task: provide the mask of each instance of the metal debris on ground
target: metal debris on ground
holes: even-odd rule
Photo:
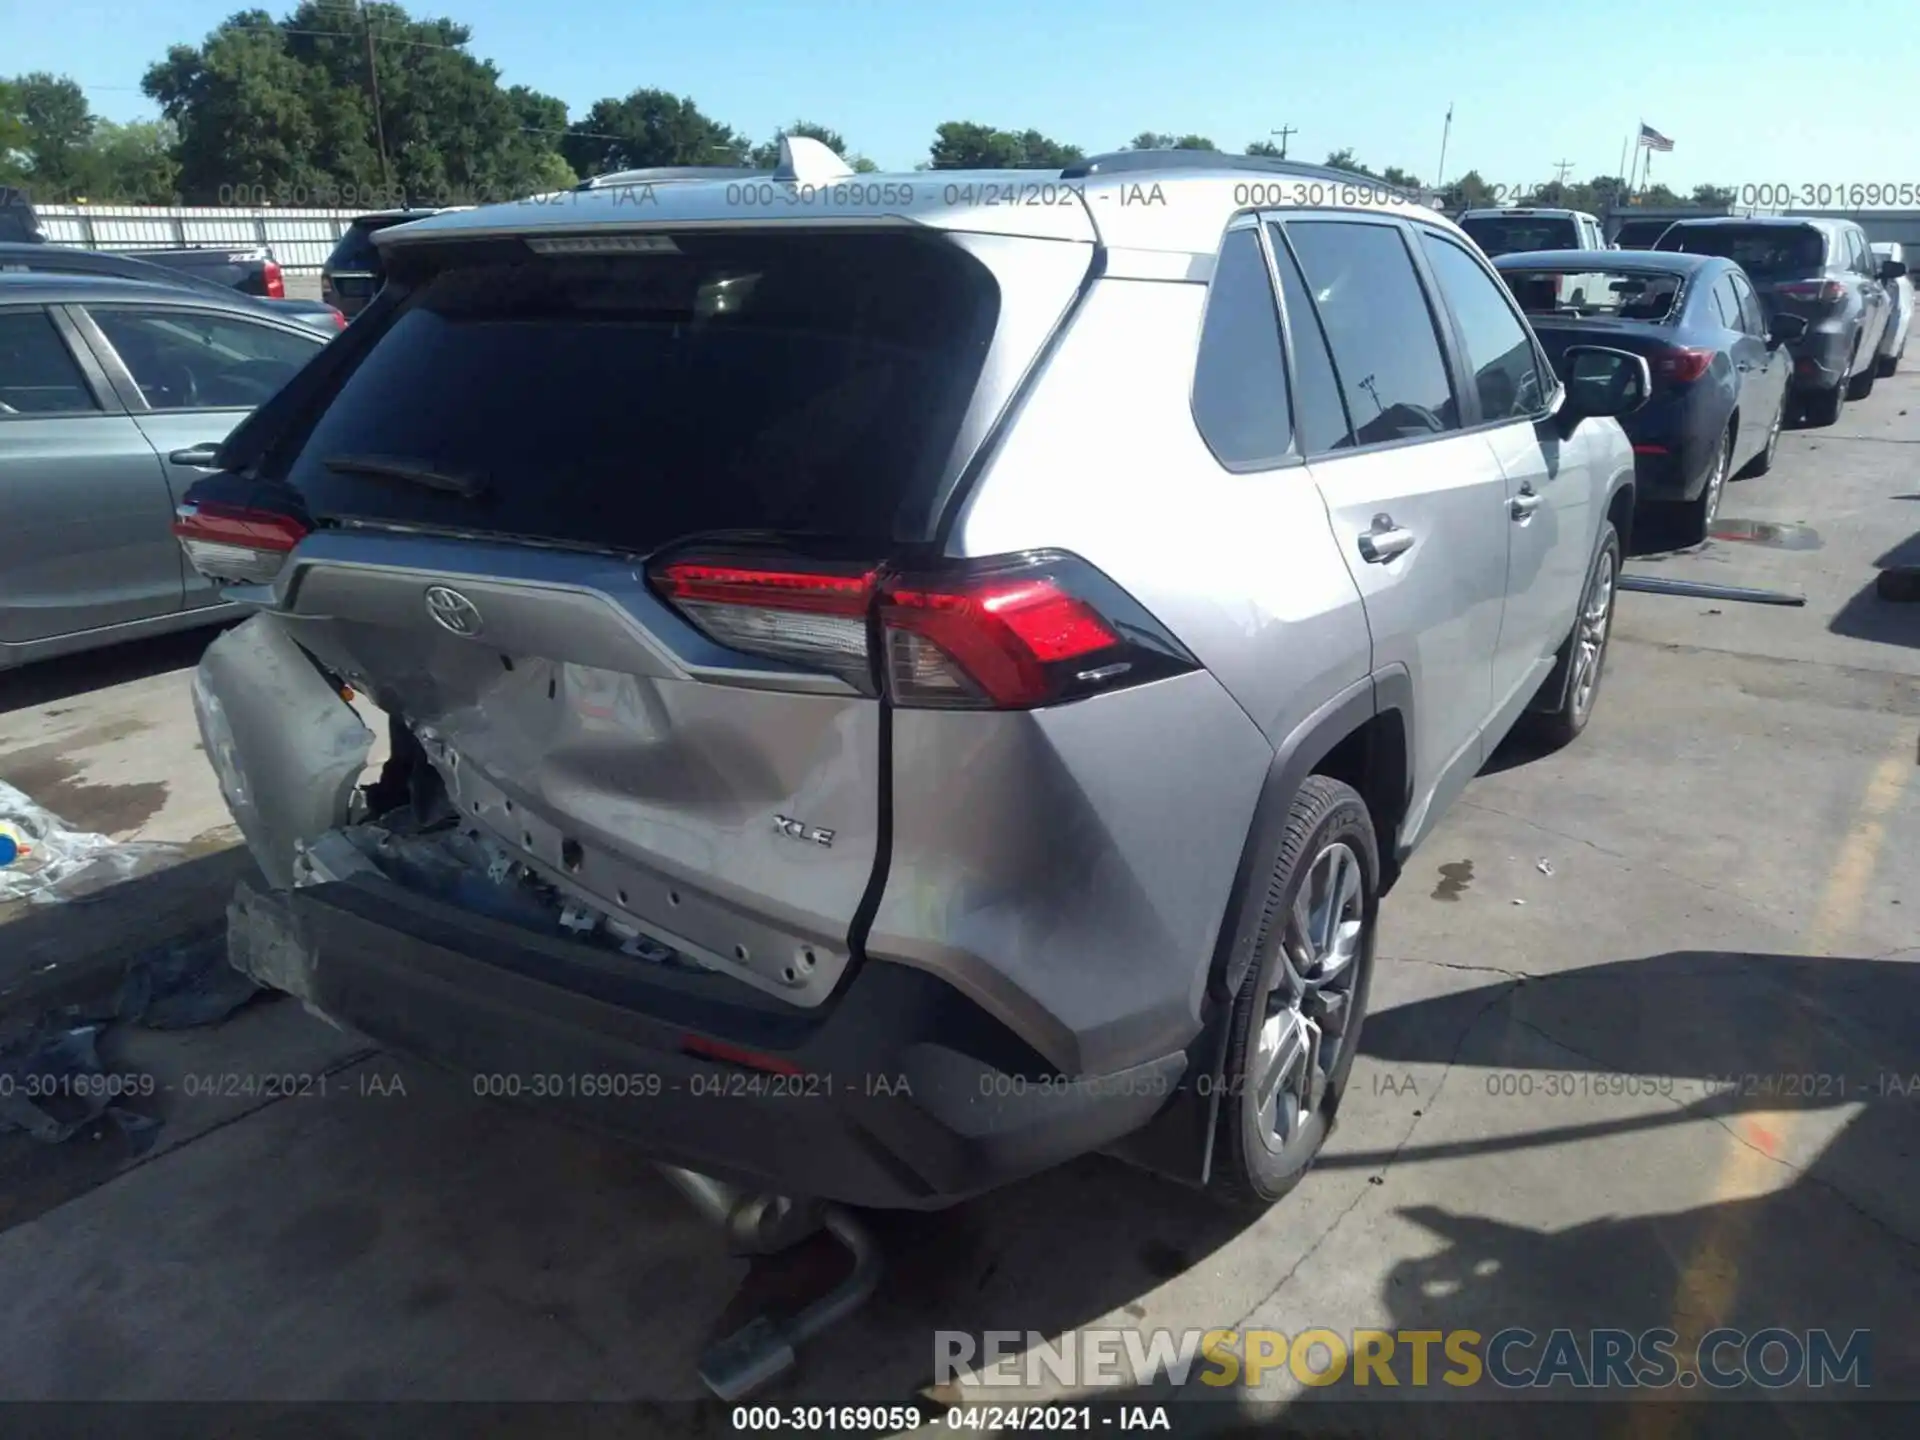
[[[1806,604],[1805,596],[1779,591],[1654,577],[1636,574],[1623,573],[1618,580],[1618,588],[1627,591],[1782,606],[1801,607]]]
[[[1542,875],[1552,876],[1555,872],[1554,867],[1549,859],[1543,858],[1536,863],[1536,868]]]

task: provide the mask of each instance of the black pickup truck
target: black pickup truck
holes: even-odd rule
[[[299,323],[330,332],[344,325],[345,319],[335,307],[320,301],[287,298],[282,269],[262,247],[215,247],[172,249],[93,250],[48,242],[29,198],[19,189],[0,187],[0,249],[8,254],[0,268],[113,274],[161,283],[170,275],[191,288],[216,287],[252,296]]]

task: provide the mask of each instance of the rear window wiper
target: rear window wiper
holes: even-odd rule
[[[478,498],[490,489],[487,477],[478,474],[443,470],[422,461],[374,455],[337,455],[323,458],[320,463],[328,470],[395,480],[470,499]]]

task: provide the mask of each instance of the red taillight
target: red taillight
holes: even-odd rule
[[[1632,448],[1635,454],[1662,455],[1669,453],[1667,447],[1659,444],[1635,444]]]
[[[1654,360],[1653,371],[1658,378],[1677,384],[1690,383],[1702,377],[1710,366],[1715,352],[1708,349],[1675,347],[1660,353]]]
[[[702,560],[670,562],[652,573],[658,590],[703,633],[724,646],[782,661],[837,673],[865,692],[873,693],[867,638],[867,615],[872,597],[874,576],[872,570],[815,570]]]
[[[762,563],[705,556],[661,563],[650,572],[655,588],[708,638],[733,649],[839,675],[867,695],[880,693],[904,708],[1018,709],[1046,705],[1194,669],[1197,663],[1150,615],[1087,563],[1055,552],[949,564],[933,572],[905,574],[881,567],[803,567],[802,562]],[[870,628],[876,620],[884,660],[878,677],[869,649]]]
[[[275,261],[268,260],[263,263],[263,276],[266,288],[266,298],[286,299],[284,281],[281,268]]]
[[[1842,283],[1830,280],[1816,281],[1801,281],[1782,283],[1775,287],[1775,293],[1780,297],[1805,302],[1832,305],[1842,303],[1846,294],[1846,288]]]
[[[204,502],[178,506],[172,529],[193,568],[208,579],[241,583],[268,583],[276,577],[286,558],[308,531],[297,519],[266,510]]]
[[[1050,666],[1090,657],[1118,646],[1120,640],[1088,604],[1061,589],[1050,577],[1006,580],[986,579],[939,589],[890,584],[881,594],[880,613],[887,644],[889,690],[899,704],[1023,709],[1055,698]]]
[[[332,308],[332,312],[336,328],[343,330],[348,326],[348,319],[343,312],[336,308]]]

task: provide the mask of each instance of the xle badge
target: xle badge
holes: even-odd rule
[[[773,820],[775,829],[782,835],[795,840],[810,841],[824,847],[830,847],[833,842],[834,834],[832,830],[805,825],[801,822],[782,815],[774,815]]]

